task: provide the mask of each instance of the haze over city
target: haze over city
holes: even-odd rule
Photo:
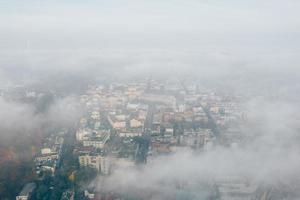
[[[300,47],[300,2],[293,0],[280,1],[254,0],[237,1],[195,0],[188,1],[178,0],[153,1],[137,0],[40,1],[36,0],[20,1],[13,0],[0,3],[0,188],[0,199],[33,200],[97,200],[101,199],[122,200],[169,200],[295,200],[300,198],[300,125],[300,95]]]

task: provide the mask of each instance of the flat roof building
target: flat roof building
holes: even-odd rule
[[[29,200],[32,194],[32,193],[36,187],[36,184],[34,183],[27,183],[23,188],[19,194],[20,195],[16,196],[16,200]]]

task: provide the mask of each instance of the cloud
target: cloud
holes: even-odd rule
[[[54,104],[50,106],[50,107],[47,113],[47,117],[48,117],[50,121],[59,126],[68,128],[69,127],[74,127],[78,121],[79,119],[83,114],[83,110],[80,105],[79,102],[78,97],[73,96],[69,96],[64,98],[55,100]]]
[[[9,102],[2,98],[0,98],[0,106],[1,112],[0,116],[1,124],[1,129],[8,130],[14,130],[12,131],[18,130],[22,130],[24,131],[32,129],[36,124],[40,124],[36,122],[39,121],[39,117],[34,115],[34,110],[32,106],[20,103],[14,102]]]
[[[132,0],[128,1],[114,0],[109,2],[90,1],[83,3],[79,1],[66,2],[50,1],[31,1],[26,3],[13,1],[5,4],[0,13],[0,24],[1,29],[0,42],[0,78],[4,76],[13,82],[23,80],[22,84],[33,81],[42,82],[51,75],[51,81],[65,73],[64,78],[70,76],[75,79],[93,81],[101,77],[112,77],[112,79],[132,78],[151,75],[160,77],[177,76],[189,76],[194,80],[212,83],[216,85],[225,85],[233,90],[243,91],[258,87],[265,91],[270,87],[276,88],[279,86],[282,93],[288,93],[300,87],[299,85],[291,86],[298,78],[299,70],[297,66],[299,59],[299,38],[298,34],[300,21],[298,15],[299,5],[297,1],[289,0],[284,2],[278,1],[245,1],[241,2],[234,0],[223,2],[218,1],[194,0],[188,2],[175,0],[163,1],[142,1]],[[243,87],[235,88],[242,83]]]
[[[133,79],[141,77],[156,77],[163,79],[170,77],[175,77],[180,79],[191,80],[207,86],[222,89],[226,86],[226,90],[249,95],[254,92],[257,95],[272,95],[276,94],[279,98],[290,98],[299,99],[298,93],[294,92],[298,90],[300,86],[297,81],[299,77],[300,72],[297,64],[299,61],[298,51],[294,49],[271,49],[249,48],[231,47],[233,48],[185,49],[179,50],[175,48],[161,49],[162,48],[152,49],[93,49],[69,50],[63,49],[58,51],[54,50],[7,51],[0,52],[1,55],[0,66],[2,77],[5,77],[2,82],[16,83],[29,86],[35,85],[45,89],[78,94],[83,92],[87,85],[91,84],[103,79],[110,80],[121,80]]]
[[[177,183],[201,184],[208,183],[212,184],[227,179],[234,180],[235,178],[246,181],[256,186],[263,184],[270,185],[282,184],[285,185],[292,185],[299,180],[300,167],[299,128],[299,108],[288,102],[273,102],[263,99],[253,99],[246,103],[249,117],[248,121],[241,133],[247,138],[246,142],[228,147],[217,146],[212,150],[205,152],[197,153],[190,151],[179,151],[169,156],[163,156],[155,158],[152,162],[142,167],[138,167],[135,169],[117,169],[110,177],[106,178],[100,177],[96,183],[100,191],[117,191],[121,193],[128,194],[144,195],[157,194],[154,199],[175,199],[171,194],[175,194],[178,189]]]
[[[1,145],[8,145],[13,139],[17,137],[19,141],[26,140],[24,139],[37,134],[47,135],[49,130],[54,130],[58,128],[66,128],[73,127],[78,120],[81,115],[82,115],[81,110],[78,106],[78,98],[72,97],[67,97],[59,99],[54,99],[54,102],[51,101],[42,103],[45,110],[37,111],[39,105],[32,103],[27,103],[18,101],[10,100],[0,97],[0,107],[1,111],[0,116],[1,123],[0,128],[0,135]]]

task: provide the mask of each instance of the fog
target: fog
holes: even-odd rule
[[[258,185],[262,184],[269,185],[282,185],[283,188],[289,185],[289,192],[293,190],[293,184],[299,180],[300,154],[299,141],[300,143],[299,130],[299,109],[295,109],[297,106],[282,102],[271,102],[260,99],[253,99],[246,103],[247,109],[249,109],[249,117],[248,122],[243,129],[242,134],[246,134],[248,139],[246,142],[239,144],[233,144],[229,147],[223,147],[217,146],[206,152],[198,153],[188,150],[180,150],[176,153],[170,156],[162,156],[154,159],[144,167],[133,169],[121,168],[115,171],[112,176],[105,179],[101,177],[98,179],[97,186],[100,191],[106,191],[117,190],[126,194],[130,193],[139,195],[152,193],[152,199],[172,199],[174,194],[178,191],[178,183],[208,183],[212,184],[219,181],[230,180],[243,180],[251,184]]]
[[[299,71],[299,25],[300,21],[298,15],[299,3],[293,0],[283,1],[241,1],[231,0],[226,2],[197,0],[186,2],[176,0],[164,1],[139,1],[133,0],[127,1],[117,0],[106,2],[91,0],[85,3],[78,1],[67,2],[30,0],[25,2],[13,1],[4,3],[0,11],[0,25],[1,29],[0,42],[0,72],[1,82],[8,82],[10,77],[14,80],[29,82],[46,80],[55,78],[76,77],[78,81],[100,79],[104,77],[122,78],[146,76],[152,75],[164,77],[168,76],[188,76],[193,75],[193,79],[204,80],[203,82],[221,83],[228,82],[232,85],[242,84],[246,87],[282,87],[284,91],[286,84],[300,88],[297,82]],[[258,84],[253,86],[253,81]]]
[[[73,127],[74,125],[82,114],[82,110],[79,106],[79,101],[75,97],[69,96],[68,97],[55,99],[55,100],[47,102],[48,100],[44,99],[43,102],[33,103],[28,103],[20,101],[10,100],[0,97],[0,107],[1,111],[0,116],[1,124],[0,129],[0,133],[1,146],[6,146],[15,145],[15,141],[27,143],[31,140],[31,136],[46,136],[50,131]]]
[[[45,127],[72,127],[83,113],[78,101],[79,95],[83,94],[89,84],[108,83],[115,81],[123,82],[152,77],[162,81],[174,77],[187,82],[193,82],[219,91],[245,95],[247,99],[244,105],[248,115],[248,122],[243,128],[243,133],[249,138],[247,142],[226,147],[217,146],[207,152],[197,155],[189,151],[180,152],[167,157],[160,157],[143,167],[133,170],[118,170],[103,182],[101,178],[94,181],[100,190],[119,190],[124,193],[148,190],[163,192],[162,196],[152,199],[164,199],[175,188],[171,183],[189,180],[195,182],[213,181],[221,177],[234,176],[241,177],[258,184],[266,183],[271,184],[280,183],[289,184],[299,179],[300,161],[299,128],[300,54],[300,2],[293,0],[216,1],[200,0],[183,1],[178,0],[158,1],[123,0],[101,1],[43,1],[35,0],[21,1],[14,0],[1,3],[0,14],[0,93],[13,90],[21,86],[27,91],[31,88],[40,91],[41,97],[36,97],[37,101],[29,102],[0,96],[0,145],[9,146],[16,137],[25,138],[36,132],[47,132]],[[39,110],[39,99],[48,94],[53,95],[45,108]]]
[[[128,1],[118,0],[107,2],[92,0],[86,3],[78,1],[67,2],[30,0],[25,2],[12,1],[5,3],[1,10],[1,21],[2,32],[1,37],[2,48],[26,48],[29,39],[31,47],[43,49],[54,48],[114,48],[124,46],[129,48],[145,46],[154,48],[170,46],[174,47],[201,48],[216,45],[223,45],[230,46],[242,44],[254,47],[258,45],[263,48],[267,44],[275,47],[279,44],[297,47],[297,30],[299,23],[298,14],[299,2],[291,0],[283,2],[278,0],[274,1],[247,1],[241,2],[234,0],[225,2],[198,0],[186,2],[175,0],[163,1],[142,1],[132,0]]]

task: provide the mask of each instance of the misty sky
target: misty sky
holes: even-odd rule
[[[192,75],[194,79],[216,82],[220,80],[233,82],[228,85],[238,85],[242,83],[248,89],[249,83],[258,83],[260,87],[281,87],[285,90],[290,91],[289,87],[300,87],[295,81],[299,79],[300,27],[300,2],[295,0],[246,0],[242,1],[236,0],[223,1],[211,0],[193,0],[189,1],[175,0],[158,1],[126,0],[99,1],[93,0],[81,1],[77,0],[53,1],[30,0],[26,1],[11,0],[1,2],[0,11],[0,82],[6,83],[12,79],[16,80],[41,78],[52,73],[81,75],[85,77],[94,76],[129,76],[134,77],[167,74],[176,75]]]
[[[99,49],[112,48],[194,48],[198,49],[215,48],[229,48],[238,47],[244,49],[254,49],[258,51],[270,48],[292,48],[298,51],[300,19],[299,14],[300,2],[293,0],[276,0],[272,1],[266,0],[247,0],[243,1],[233,0],[226,1],[208,0],[201,0],[181,1],[177,0],[153,1],[127,0],[98,1],[94,0],[84,1],[45,1],[35,0],[21,1],[13,0],[0,3],[0,25],[1,29],[0,42],[0,49],[23,49],[29,46],[33,49],[41,49],[64,48],[70,49],[95,48]]]

